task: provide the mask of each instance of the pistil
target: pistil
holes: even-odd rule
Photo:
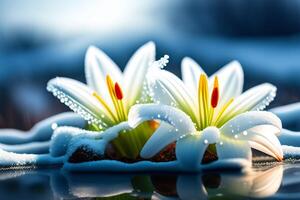
[[[214,84],[213,89],[211,95],[211,108],[209,114],[209,124],[211,124],[214,116],[214,111],[218,104],[219,100],[219,83],[218,78],[216,75],[214,78]]]
[[[117,115],[118,121],[125,121],[124,116],[121,112],[122,108],[120,106],[119,99],[117,97],[115,89],[115,85],[112,80],[110,76],[108,74],[106,77],[106,81],[109,93],[111,98]],[[120,96],[120,94],[122,93],[118,93],[119,98]],[[119,90],[118,92],[120,92]]]

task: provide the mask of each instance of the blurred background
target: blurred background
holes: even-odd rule
[[[300,0],[289,1],[281,0],[254,0],[250,1],[236,0],[164,0],[156,1],[146,0],[142,1],[136,0],[64,0],[41,1],[37,0],[0,0],[0,128],[6,128],[13,127],[25,130],[31,128],[33,124],[42,119],[68,109],[46,91],[46,85],[48,80],[56,76],[65,76],[84,81],[84,56],[88,45],[95,45],[103,50],[122,68],[135,50],[150,39],[157,44],[157,58],[165,54],[170,54],[170,64],[165,68],[180,76],[180,62],[185,55],[193,58],[210,74],[233,59],[239,60],[243,66],[245,73],[245,89],[263,82],[270,82],[278,86],[278,95],[271,107],[300,101]]]

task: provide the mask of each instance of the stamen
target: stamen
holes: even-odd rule
[[[114,89],[115,87],[115,93],[118,100],[122,100],[123,98],[123,93],[121,88],[117,82],[116,81],[115,85]]]
[[[198,100],[200,119],[201,129],[205,128],[208,124],[208,116],[209,112],[208,105],[208,86],[208,82],[207,78],[205,74],[201,74],[200,77],[198,89]]]
[[[102,103],[101,104],[107,111],[113,119],[113,120],[117,121],[114,115],[113,114],[113,113],[107,104],[101,97],[100,95],[99,95],[95,92],[92,93],[92,94],[98,101],[98,102]]]
[[[112,80],[110,76],[108,74],[106,77],[106,81],[109,93],[113,103],[115,110],[117,114],[118,120],[121,121],[122,121],[119,111],[118,104],[116,97],[115,91],[114,89],[114,85]]]
[[[218,114],[214,123],[216,125],[218,125],[220,121],[221,120],[223,115],[226,110],[231,104],[234,100],[232,97],[227,103],[223,106]]]
[[[214,81],[214,85],[213,90],[211,96],[211,106],[214,108],[216,108],[218,104],[219,98],[219,87],[218,78],[219,77],[215,76]]]

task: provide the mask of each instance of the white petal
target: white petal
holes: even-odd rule
[[[244,77],[243,69],[238,61],[232,61],[211,76],[209,80],[211,86],[212,84],[213,86],[214,77],[218,75],[219,81],[220,101],[219,105],[224,105],[227,101],[238,96],[242,93],[243,89]]]
[[[246,139],[244,140],[250,140],[250,145],[251,147],[269,155],[275,158],[280,161],[283,159],[283,153],[281,145],[276,135],[272,133],[272,129],[269,125],[264,127],[258,127],[247,131],[249,136],[244,138]]]
[[[167,123],[163,122],[161,122],[159,127],[152,135],[145,144],[143,148],[142,149],[140,154],[142,158],[150,158],[157,154],[158,153],[164,148],[168,145],[176,141],[179,137],[183,135],[184,133],[175,130],[177,129]]]
[[[103,98],[110,104],[111,102],[110,96],[108,90],[106,82],[106,75],[110,75],[114,82],[115,81],[122,82],[122,73],[119,68],[104,52],[97,48],[93,46],[90,46],[87,51],[85,59],[85,72],[87,83],[93,90],[97,91],[98,94]]]
[[[161,104],[168,105],[176,107],[180,107],[177,102],[176,100],[170,92],[164,87],[160,81],[154,80],[150,80],[152,81],[148,81],[148,84],[150,88],[151,94],[152,99],[153,97],[154,102]],[[161,70],[157,70],[157,73],[160,73]]]
[[[252,147],[257,149],[278,159],[278,160],[282,160],[283,155],[280,143],[276,135],[280,133],[282,127],[280,119],[275,115],[269,112],[257,111],[250,111],[252,112],[247,112],[237,116],[225,124],[221,129],[222,133],[228,137],[247,141],[251,141]]]
[[[179,108],[190,115],[194,120],[197,115],[198,109],[196,109],[198,104],[196,104],[196,97],[193,97],[191,92],[177,76],[165,70],[155,69],[156,68],[150,69],[147,75],[148,84],[150,88],[152,96],[155,102],[178,107]]]
[[[258,110],[262,110],[273,100],[276,95],[276,87],[270,84],[266,83],[259,85],[248,90],[234,100],[226,110],[223,114],[223,115],[222,119],[226,118],[227,119],[232,117],[239,113],[246,112],[244,111]]]
[[[262,111],[249,111],[238,115],[229,121],[224,124],[220,129],[222,133],[228,137],[234,137],[236,134],[241,135],[243,134],[243,131],[246,131],[255,127],[265,125],[273,126],[278,129],[277,130],[275,134],[280,133],[282,127],[280,119],[277,116],[270,112]]]
[[[128,119],[128,124],[133,128],[145,121],[150,120],[156,119],[161,121],[161,125],[149,139],[143,148],[141,152],[141,156],[145,158],[149,158],[153,156],[169,144],[173,142],[181,136],[187,134],[195,132],[196,130],[193,123],[189,117],[185,113],[180,110],[170,106],[165,105],[151,104],[141,104],[132,106],[129,112]]]
[[[185,84],[191,91],[193,95],[193,96],[197,96],[199,79],[201,73],[205,73],[201,67],[191,58],[187,57],[183,58],[183,59],[181,63],[181,67],[182,79]]]
[[[128,117],[128,123],[130,127],[134,128],[143,122],[148,120],[152,120],[155,119],[163,121],[171,125],[176,128],[178,132],[182,132],[183,134],[187,134],[195,132],[196,130],[193,123],[190,118],[190,117],[185,114],[185,113],[178,109],[170,106],[165,105],[153,104],[139,104],[131,107]]]
[[[56,78],[49,81],[47,87],[48,91],[52,92],[54,96],[55,96],[68,106],[75,112],[79,114],[87,120],[90,121],[95,120],[95,123],[100,123],[99,120],[101,115],[107,116],[107,113],[103,109],[100,104],[92,95],[92,91],[85,85],[75,80],[67,78]],[[106,123],[112,123],[108,117],[104,117],[106,118],[101,118],[102,121]]]
[[[128,108],[132,105],[135,104],[136,100],[141,96],[147,71],[151,63],[154,62],[155,58],[155,44],[152,42],[148,42],[137,50],[128,62],[125,68],[124,73],[124,80],[125,98],[127,98],[127,102],[126,104]]]
[[[219,129],[218,129],[214,127],[208,127],[201,132],[196,134],[191,134],[187,135],[182,138],[179,139],[176,144],[176,157],[177,159],[184,168],[192,169],[196,169],[201,163],[204,154],[209,144],[214,144],[218,142],[219,140],[220,134]]]
[[[216,145],[217,155],[219,160],[223,159],[238,158],[242,158],[247,160],[251,160],[252,153],[249,145],[248,142],[245,141],[228,138],[224,136],[223,135],[220,139],[220,143],[219,141]]]

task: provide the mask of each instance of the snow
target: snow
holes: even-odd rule
[[[49,155],[45,154],[36,155],[38,154],[19,154],[11,152],[7,152],[3,150],[0,149],[0,166],[3,167],[14,167],[19,166],[38,165],[53,165],[62,164],[62,159],[60,158],[54,158]]]
[[[172,172],[187,171],[187,168],[183,168],[179,161],[161,162],[142,161],[134,163],[126,163],[114,160],[103,160],[78,163],[68,163],[69,156],[80,147],[89,148],[101,155],[104,153],[107,143],[117,137],[120,130],[130,129],[129,125],[125,122],[121,123],[102,132],[87,131],[82,129],[85,125],[84,120],[76,114],[70,113],[64,113],[42,121],[35,126],[27,133],[11,129],[10,130],[4,129],[0,131],[0,167],[9,167],[63,165],[63,169],[69,171],[93,172],[102,171],[128,171],[126,172],[165,171]],[[300,132],[283,129],[279,139],[281,143],[285,159],[300,159]],[[246,170],[251,166],[251,162],[244,159],[228,159],[220,160],[204,165],[199,164],[194,170],[195,171],[218,169],[231,169]],[[271,111],[278,115],[284,123],[290,123],[300,117],[300,104],[293,104],[272,109]],[[74,192],[80,196],[81,191]]]
[[[49,141],[52,135],[55,123],[57,127],[62,126],[74,126],[79,128],[83,128],[86,124],[86,122],[78,115],[72,112],[65,112],[67,113],[62,113],[51,117],[44,120],[36,124],[31,130],[27,131],[22,131],[11,129],[1,129],[0,132],[0,143],[7,144],[11,144],[13,145],[18,144],[22,144],[37,141]]]

